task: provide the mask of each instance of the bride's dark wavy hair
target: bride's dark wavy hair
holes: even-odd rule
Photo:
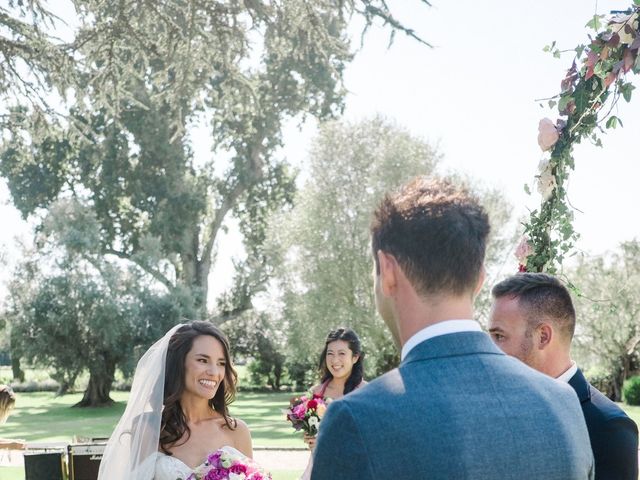
[[[348,343],[349,348],[353,354],[359,356],[358,360],[353,366],[352,371],[345,384],[343,394],[346,395],[358,387],[363,380],[364,372],[364,353],[361,347],[361,343],[356,333],[352,330],[348,328],[340,328],[330,331],[326,339],[324,348],[321,354],[319,362],[319,369],[321,377],[321,384],[333,378],[326,364],[326,357],[329,344],[335,341],[342,340]]]
[[[167,352],[164,391],[164,397],[160,438],[160,447],[165,454],[172,455],[166,448],[173,445],[186,435],[183,443],[187,441],[190,435],[190,430],[180,403],[180,400],[185,388],[185,359],[193,345],[194,339],[200,336],[207,335],[215,338],[222,344],[226,363],[224,380],[219,386],[215,396],[208,401],[210,407],[223,416],[226,426],[233,430],[237,424],[229,415],[228,406],[235,399],[237,379],[237,374],[232,365],[228,340],[224,333],[209,322],[203,321],[194,321],[179,328],[170,339]]]

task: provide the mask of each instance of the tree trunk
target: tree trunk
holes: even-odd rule
[[[620,367],[616,371],[613,376],[613,387],[614,395],[612,399],[617,402],[622,402],[622,388],[625,380],[628,378],[632,359],[629,355],[623,355],[620,359]]]
[[[12,374],[13,378],[17,380],[22,384],[25,380],[25,372],[21,368],[20,362],[20,358],[16,355],[11,354],[11,362]]]
[[[90,370],[90,376],[88,385],[81,401],[74,405],[76,407],[96,407],[113,405],[114,401],[110,398],[110,394],[115,372],[115,362],[111,361],[105,361],[99,368]]]
[[[22,352],[20,352],[18,345],[20,345],[20,340],[16,337],[17,333],[16,329],[12,329],[10,337],[10,353],[12,373],[13,378],[18,380],[22,384],[25,380],[25,372],[21,368],[21,358]]]
[[[208,270],[203,277],[202,270],[202,262],[199,258],[200,245],[199,240],[198,227],[196,226],[192,232],[185,234],[185,238],[180,255],[181,269],[179,281],[185,286],[189,288],[195,306],[202,318],[206,318],[207,312],[207,304],[206,293],[208,289]]]

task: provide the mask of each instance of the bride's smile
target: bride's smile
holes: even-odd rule
[[[193,346],[185,358],[185,389],[183,395],[190,396],[203,397],[209,399],[214,397],[222,380],[224,379],[226,366],[226,361],[223,346],[218,340],[210,336],[198,336],[193,342]]]

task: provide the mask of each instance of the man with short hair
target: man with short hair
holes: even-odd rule
[[[569,291],[557,278],[541,273],[522,273],[507,278],[493,287],[492,292],[494,299],[489,322],[489,332],[495,343],[506,353],[515,357],[535,369],[570,385],[575,391],[580,401],[588,429],[595,462],[595,480],[638,480],[638,430],[634,422],[613,402],[590,384],[572,359],[570,354],[571,344],[575,329],[576,315]]]
[[[375,213],[371,229],[374,264],[376,306],[402,350],[401,365],[365,386],[331,403],[320,425],[311,480],[381,479],[568,480],[593,478],[593,460],[586,427],[576,396],[571,389],[503,354],[473,319],[473,299],[483,283],[483,265],[489,225],[487,214],[469,192],[447,181],[418,178],[397,192],[384,198]]]

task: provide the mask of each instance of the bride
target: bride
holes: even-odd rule
[[[98,480],[128,479],[145,480],[174,480],[188,477],[203,464],[207,456],[219,450],[238,452],[252,458],[252,444],[249,429],[241,420],[230,417],[228,407],[235,397],[237,375],[232,365],[227,337],[209,322],[197,321],[174,327],[145,353],[138,363],[128,404],[106,447],[100,467]]]

